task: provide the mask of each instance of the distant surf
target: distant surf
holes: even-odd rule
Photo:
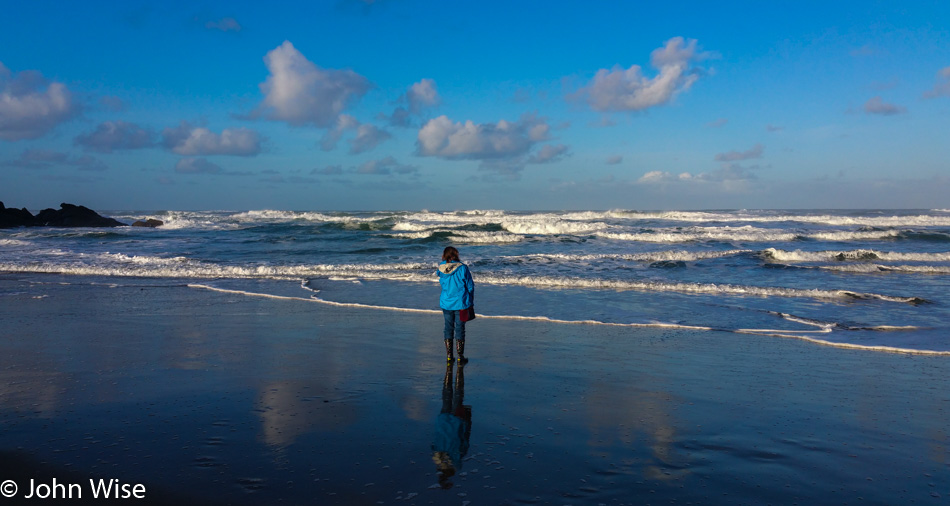
[[[200,285],[238,279],[251,283],[301,283],[319,290],[323,302],[407,309],[428,309],[438,294],[434,268],[444,245],[459,247],[477,282],[480,309],[488,316],[618,324],[645,322],[834,341],[836,346],[879,347],[941,352],[950,351],[950,213],[945,210],[830,210],[642,211],[635,210],[518,212],[499,210],[362,212],[241,210],[237,211],[101,211],[124,222],[147,215],[165,222],[161,228],[81,229],[6,229],[0,232],[0,271],[21,276],[33,274],[125,278],[156,278]],[[803,321],[832,322],[834,327],[794,328],[806,324],[784,318],[779,329],[772,328],[777,314],[795,315]]]

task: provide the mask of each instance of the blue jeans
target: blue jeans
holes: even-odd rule
[[[465,338],[465,322],[460,321],[460,315],[458,310],[447,310],[443,309],[444,321],[444,340],[451,340],[453,337],[453,333],[455,339],[460,342],[464,342]]]

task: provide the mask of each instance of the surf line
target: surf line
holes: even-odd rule
[[[832,330],[821,324],[811,324],[823,328],[817,331],[773,330],[769,329],[732,329],[674,324],[658,322],[650,323],[616,323],[593,320],[570,320],[554,319],[542,316],[492,315],[479,314],[479,318],[485,319],[539,321],[560,324],[593,325],[634,328],[662,328],[707,331],[718,331],[741,334],[799,339],[811,343],[838,348],[847,349],[919,355],[950,356],[950,351],[922,350],[875,345],[864,345],[829,341],[803,335],[805,333],[828,333]],[[200,289],[229,294],[316,303],[338,307],[346,307],[423,314],[441,314],[440,310],[409,308],[332,301],[312,295],[308,298],[268,294],[238,290],[220,288],[202,284],[187,284],[187,288]]]

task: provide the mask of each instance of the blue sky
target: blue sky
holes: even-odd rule
[[[656,5],[637,2],[451,2],[412,0],[331,0],[323,2],[40,2],[6,2],[0,20],[0,198],[6,205],[36,210],[66,201],[106,210],[213,209],[474,209],[950,208],[950,2],[681,2]]]

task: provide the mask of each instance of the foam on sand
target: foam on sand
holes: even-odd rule
[[[584,325],[599,325],[615,327],[638,328],[659,328],[701,331],[719,331],[735,333],[799,339],[821,345],[849,349],[907,354],[950,356],[950,351],[921,350],[886,346],[873,346],[831,341],[811,337],[805,334],[828,334],[836,324],[823,323],[796,317],[782,313],[777,313],[785,319],[798,323],[819,328],[818,330],[736,329],[730,329],[656,322],[640,323],[624,323],[604,322],[596,320],[570,320],[554,319],[542,316],[492,315],[478,314],[480,319],[536,321],[557,324]],[[187,284],[189,288],[206,290],[237,295],[315,303],[333,306],[421,314],[440,315],[441,311],[437,310],[375,305],[350,302],[338,302],[318,297],[314,293],[308,298],[287,296],[221,288],[205,284]],[[884,327],[888,330],[905,330],[900,327]],[[316,291],[302,283],[301,287],[315,293]]]

